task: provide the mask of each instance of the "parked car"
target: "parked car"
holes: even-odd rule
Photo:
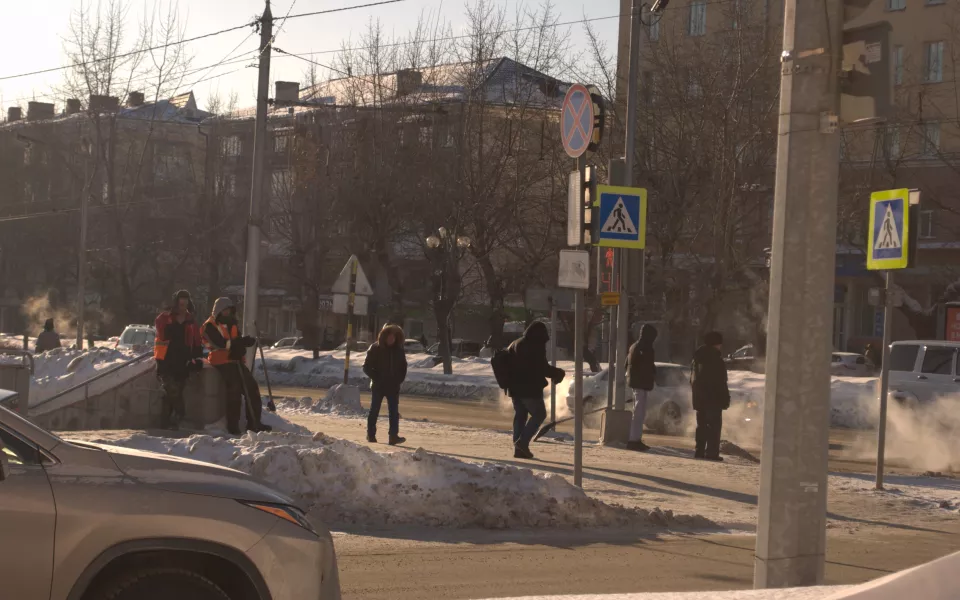
[[[960,343],[944,341],[899,341],[892,344],[890,350],[889,388],[891,396],[901,403],[912,405],[920,405],[930,403],[940,397],[949,396],[960,397]]]
[[[483,343],[456,338],[452,340],[451,352],[451,356],[457,358],[478,357],[483,346]],[[439,341],[430,346],[427,350],[428,354],[439,356]]]
[[[357,352],[362,353],[367,352],[371,344],[363,341],[355,340],[350,347],[352,352]],[[348,343],[344,342],[335,349],[338,351],[346,351]]]
[[[420,354],[425,353],[426,350],[423,345],[419,340],[413,339],[406,339],[404,342],[404,350],[406,354]]]
[[[128,349],[138,351],[152,348],[156,335],[154,327],[149,325],[132,324],[126,327],[120,337],[116,345],[117,349]]]
[[[876,371],[876,367],[870,359],[860,354],[845,352],[833,352],[831,359],[831,374],[837,376],[866,377],[873,376]]]
[[[271,346],[272,348],[279,349],[307,349],[303,337],[287,337],[279,340]]]
[[[673,435],[683,433],[694,416],[690,382],[690,368],[679,364],[656,362],[657,372],[654,390],[649,394],[645,427],[657,433]],[[608,369],[604,368],[599,373],[584,377],[583,393],[586,410],[599,408],[606,403],[608,383]],[[732,392],[731,408],[737,408],[734,418],[748,423],[760,423],[761,410],[757,402]],[[575,407],[572,384],[566,399],[567,408],[572,412]],[[626,406],[632,411],[632,403]]]
[[[0,543],[0,579],[3,597],[18,600],[136,600],[142,598],[297,600],[308,598],[340,599],[337,563],[329,529],[311,522],[290,498],[238,471],[200,462],[131,449],[64,440],[0,406]]]
[[[764,373],[765,357],[761,357],[756,356],[754,344],[747,344],[724,358],[728,371],[749,371],[757,373]]]

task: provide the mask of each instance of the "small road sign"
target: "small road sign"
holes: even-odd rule
[[[571,158],[579,158],[588,150],[594,135],[595,120],[593,100],[588,89],[583,84],[573,84],[568,90],[562,105],[560,124],[561,124],[561,137],[564,149]]]
[[[525,307],[529,310],[534,310],[547,312],[553,309],[564,311],[572,311],[574,307],[574,293],[567,289],[553,289],[531,288],[526,291],[525,300]]]
[[[560,255],[558,281],[558,287],[585,290],[589,288],[589,252],[576,250],[561,250]]]
[[[909,189],[900,189],[875,192],[871,194],[868,228],[867,266],[868,270],[887,270],[907,268],[909,263],[909,240],[910,230]]]
[[[372,287],[359,262],[358,258],[353,254],[348,260],[332,287],[333,294],[344,294],[349,295],[351,292],[361,296],[372,296],[373,292]],[[356,262],[356,280],[355,289],[351,291],[351,265]]]
[[[598,230],[599,246],[635,249],[645,249],[645,240],[647,201],[647,189],[612,186],[596,186],[599,199],[599,232]]]
[[[620,292],[604,292],[601,296],[601,306],[618,306],[620,303]]]

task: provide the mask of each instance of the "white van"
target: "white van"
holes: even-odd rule
[[[889,383],[891,395],[901,401],[929,402],[939,397],[954,395],[960,398],[960,342],[934,341],[899,341],[891,344]]]

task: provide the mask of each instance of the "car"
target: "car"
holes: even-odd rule
[[[891,396],[900,403],[914,407],[933,403],[939,398],[950,396],[960,399],[960,342],[915,340],[894,342],[890,348],[889,390]]]
[[[748,344],[723,358],[728,371],[749,371],[757,373],[764,373],[765,358],[756,356],[755,348],[753,344]]]
[[[304,338],[300,337],[287,337],[279,340],[271,346],[275,349],[305,349]]]
[[[196,461],[108,445],[64,440],[0,406],[0,548],[0,578],[3,598],[22,600],[130,600],[153,598],[273,600],[340,599],[336,555],[329,530],[309,520],[292,499],[239,471]]]
[[[451,356],[457,358],[478,357],[483,347],[483,343],[456,338],[452,340],[451,352]],[[439,342],[432,344],[427,350],[427,353],[432,355],[439,356]]]
[[[413,339],[406,339],[404,342],[404,350],[406,354],[420,354],[425,353],[425,349],[423,345],[419,340]]]
[[[362,353],[367,352],[371,344],[367,342],[356,340],[354,340],[350,346],[351,352],[357,352]],[[344,342],[335,349],[338,351],[346,351],[348,343]]]
[[[118,349],[125,349],[137,351],[142,350],[146,350],[153,347],[156,334],[155,327],[148,325],[133,324],[126,327],[117,342],[115,347]]]
[[[875,375],[876,368],[872,361],[868,358],[859,354],[847,352],[833,352],[831,358],[831,374],[835,376],[868,377]]]

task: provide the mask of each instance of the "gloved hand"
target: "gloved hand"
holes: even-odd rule
[[[556,385],[562,382],[565,376],[565,372],[560,369],[556,369],[553,375],[552,380]]]
[[[197,372],[202,371],[204,362],[202,358],[197,358],[186,362],[188,371],[193,371]]]
[[[239,340],[244,347],[247,348],[255,346],[257,343],[256,338],[249,336],[243,336]]]
[[[271,399],[270,399],[267,404],[267,408],[270,412],[275,413],[277,409],[275,404],[273,400]]]

